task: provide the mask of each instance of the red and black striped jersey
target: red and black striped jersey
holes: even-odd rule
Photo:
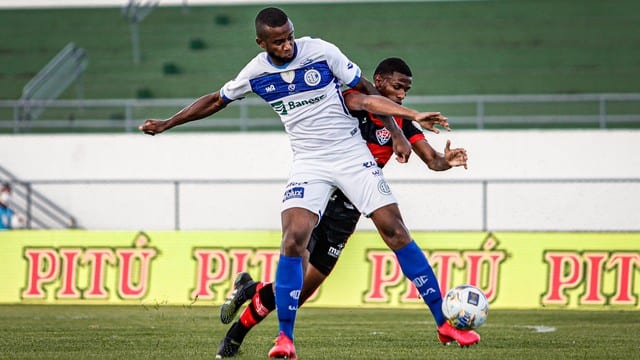
[[[359,125],[361,133],[376,161],[380,167],[383,167],[389,160],[393,154],[393,148],[390,133],[385,127],[382,121],[374,114],[364,111],[354,111],[350,114],[359,120]],[[423,132],[415,126],[411,120],[394,117],[394,119],[403,132],[405,136],[412,145],[421,140],[425,139]],[[350,89],[343,92],[345,94],[358,91]]]

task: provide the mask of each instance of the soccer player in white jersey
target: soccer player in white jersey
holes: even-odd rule
[[[415,285],[434,317],[441,337],[455,339],[460,345],[472,345],[480,340],[470,332],[461,331],[447,325],[441,308],[442,300],[437,279],[423,252],[412,239],[403,222],[396,200],[359,132],[357,120],[349,115],[341,91],[343,85],[371,94],[377,94],[375,87],[362,77],[359,67],[348,59],[336,46],[322,40],[305,37],[295,40],[293,23],[281,9],[267,8],[259,12],[255,21],[257,44],[264,50],[246,65],[234,80],[229,81],[217,92],[203,96],[166,120],[147,119],[138,129],[152,135],[190,121],[198,120],[217,113],[232,101],[241,99],[251,91],[262,97],[279,114],[290,140],[293,153],[293,164],[282,202],[282,242],[275,282],[276,309],[279,322],[279,334],[269,354],[271,358],[297,358],[294,342],[294,326],[303,279],[303,256],[313,228],[318,223],[330,196],[336,188],[340,189],[364,215],[371,218],[385,242],[395,253],[403,272]],[[417,121],[440,118],[440,113],[418,112],[401,106],[382,96],[361,96],[357,102],[350,103],[351,110],[365,110],[376,114],[397,116]],[[406,162],[411,151],[410,145],[393,119],[383,115],[382,121],[391,134],[395,154],[399,162]]]

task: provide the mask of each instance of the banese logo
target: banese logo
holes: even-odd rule
[[[322,94],[322,95],[311,98],[305,100],[297,101],[291,101],[285,102],[281,100],[270,104],[274,110],[280,115],[288,115],[288,111],[301,107],[315,104],[321,101],[326,98],[326,94]]]

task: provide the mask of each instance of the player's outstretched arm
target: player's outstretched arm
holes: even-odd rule
[[[390,116],[394,114],[381,113],[361,107],[361,103],[367,96],[367,94],[385,99],[393,103],[392,101],[382,97],[374,85],[362,76],[354,88],[361,93],[350,93],[345,97],[345,101],[348,108],[353,111],[364,110],[374,113],[379,116],[385,127],[391,134],[393,150],[396,155],[396,160],[401,163],[407,163],[410,155],[411,155],[411,145],[398,125]],[[356,103],[353,108],[348,105],[349,101],[354,101]],[[352,100],[348,100],[348,98],[352,98]]]
[[[158,134],[177,126],[192,121],[201,119],[212,115],[226,107],[227,103],[221,96],[219,92],[206,95],[199,98],[189,105],[168,119],[164,120],[149,119],[139,126],[139,130],[147,134],[152,135]]]
[[[442,171],[447,170],[453,167],[462,166],[467,170],[467,161],[468,159],[466,150],[463,148],[458,148],[450,149],[451,142],[448,139],[444,150],[444,154],[439,153],[432,148],[426,140],[422,140],[413,144],[413,149],[416,153],[431,170],[436,171]]]
[[[402,117],[419,123],[424,129],[438,133],[440,131],[433,126],[439,125],[450,131],[448,119],[439,112],[419,112],[413,109],[408,108],[398,104],[387,98],[379,95],[367,95],[359,93],[349,93],[345,95],[345,102],[348,108],[353,111],[364,110],[373,113],[382,115]]]

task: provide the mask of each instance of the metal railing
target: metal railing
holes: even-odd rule
[[[54,99],[64,92],[66,88],[81,77],[88,65],[88,57],[85,50],[76,46],[74,43],[69,43],[44,67],[24,86],[22,96],[20,100],[23,106],[15,107],[14,117],[25,121],[37,119],[46,110],[46,106]],[[78,82],[78,98],[82,98],[82,83]]]
[[[193,227],[183,225],[184,218],[194,213],[193,207],[200,209],[198,204],[185,201],[185,197],[193,200],[193,192],[197,193],[197,203],[225,204],[222,209],[225,213],[242,214],[241,219],[254,219],[258,216],[265,216],[265,203],[259,203],[270,200],[252,198],[252,206],[247,208],[246,204],[236,200],[227,202],[219,198],[217,194],[204,194],[202,186],[224,192],[234,192],[228,186],[240,186],[239,193],[251,189],[284,184],[286,179],[180,179],[152,180],[148,179],[88,180],[58,180],[21,181],[25,189],[31,189],[26,194],[28,204],[40,203],[42,196],[33,188],[54,188],[58,195],[64,197],[70,194],[78,194],[79,189],[90,195],[85,208],[99,207],[99,223],[85,219],[87,223],[94,223],[93,227],[101,229],[152,228],[139,214],[146,212],[151,213],[151,217],[173,218],[173,224],[162,223],[166,230],[193,230]],[[410,180],[395,179],[391,181],[394,186],[441,186],[453,187],[448,196],[456,192],[455,187],[474,186],[473,197],[465,199],[467,209],[471,209],[471,226],[463,229],[474,231],[562,231],[567,229],[547,228],[548,220],[529,223],[528,228],[506,229],[498,225],[506,220],[495,220],[495,210],[512,203],[513,199],[501,197],[490,190],[502,187],[525,186],[529,190],[541,191],[561,203],[559,221],[566,222],[568,217],[561,208],[572,199],[561,199],[557,189],[569,185],[572,191],[582,186],[587,197],[592,196],[588,203],[600,204],[589,208],[575,207],[574,212],[579,219],[591,210],[599,219],[608,218],[613,222],[620,221],[620,227],[587,222],[572,228],[571,231],[640,231],[640,222],[636,221],[640,208],[640,178],[568,178],[564,179],[461,179],[436,180],[430,179]],[[141,204],[124,208],[120,206],[110,210],[108,201],[100,202],[100,198],[113,199],[113,193],[125,193],[128,186],[146,199],[160,199],[155,205],[145,201],[146,208],[141,208]],[[590,191],[589,186],[606,186],[608,193],[602,196],[610,197],[614,194],[622,194],[624,200],[604,205],[601,197],[602,191]],[[75,225],[75,218],[59,208],[60,217],[67,218],[54,226],[43,226],[39,223],[31,228],[69,228],[69,220]],[[215,217],[208,213],[202,213],[203,220],[211,229],[224,228],[229,224],[215,222]],[[455,226],[465,225],[460,213],[460,202],[452,205],[450,218],[456,218]],[[123,225],[119,220],[103,215],[115,210],[125,218],[134,220],[130,225]],[[531,204],[516,202],[515,206],[521,209],[538,208],[540,213],[540,198],[535,198]],[[433,209],[420,210],[414,208],[409,212],[429,211],[427,215],[416,214],[421,218],[434,219]],[[35,218],[31,212],[33,207],[29,206],[25,208],[28,218]],[[456,227],[437,230],[460,231]],[[444,211],[441,203],[437,211]],[[236,193],[232,193],[230,198],[237,198]],[[161,212],[170,217],[159,216]],[[136,200],[130,200],[133,205]]]
[[[423,110],[442,111],[456,129],[519,128],[640,128],[640,93],[624,94],[586,94],[506,95],[419,96],[410,96],[405,101],[405,105]],[[141,122],[150,117],[166,118],[190,103],[195,99],[105,99],[83,100],[21,100],[0,100],[0,132],[20,133],[45,131],[56,132],[98,131],[103,132],[133,132]],[[242,131],[273,130],[282,128],[280,120],[262,100],[254,96],[241,101],[234,102],[211,121],[202,121],[186,124],[185,130]],[[20,115],[33,107],[46,107],[47,109],[38,120],[26,119]]]
[[[11,186],[12,200],[10,205],[13,210],[25,215],[26,219],[25,227],[28,229],[70,228],[78,228],[77,219],[51,200],[46,196],[33,188],[33,183],[19,179],[12,173],[0,165],[0,182],[7,183]]]

